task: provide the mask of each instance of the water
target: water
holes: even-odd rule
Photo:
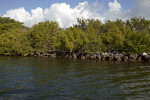
[[[150,64],[142,63],[138,63],[108,62],[103,62],[92,60],[82,60],[76,59],[78,60],[59,58],[53,58],[31,57],[9,57],[1,56],[0,59],[0,100],[150,100]]]

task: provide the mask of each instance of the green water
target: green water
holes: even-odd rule
[[[125,62],[127,63],[121,62],[103,62],[92,60],[87,60],[56,58],[31,57],[11,57],[1,56],[0,59],[0,100],[150,100],[150,64],[142,63],[137,63],[129,62],[131,63]]]

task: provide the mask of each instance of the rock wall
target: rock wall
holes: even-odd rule
[[[150,62],[150,54],[139,54],[135,53],[131,55],[127,54],[123,54],[118,52],[111,52],[97,53],[91,54],[93,53],[77,52],[73,52],[57,51],[50,51],[46,53],[42,52],[36,52],[34,56],[50,57],[63,57],[67,58],[80,59],[85,59],[98,60],[113,61],[131,61],[146,62]]]

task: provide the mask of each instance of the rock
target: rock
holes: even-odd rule
[[[81,59],[87,59],[82,55],[81,55]]]
[[[141,58],[141,60],[145,62],[149,62],[150,58],[150,56],[148,55],[142,55]]]
[[[96,58],[97,59],[101,60],[101,57],[99,53]]]
[[[47,56],[50,56],[52,54],[47,53]]]
[[[131,55],[130,54],[129,60],[132,61],[136,61],[138,56],[138,54],[136,53]]]
[[[94,55],[91,55],[90,59],[96,59],[97,55],[96,54],[92,54]]]
[[[137,61],[141,62],[142,61],[142,57],[140,55],[137,59]]]
[[[71,54],[70,56],[69,54],[69,58],[72,58]]]
[[[118,53],[118,51],[112,51],[112,54],[114,54]]]
[[[101,56],[102,60],[107,60],[108,62],[109,58],[109,54],[106,52],[104,53],[102,53]]]
[[[55,53],[57,52],[53,50],[49,50],[48,53],[51,54]]]
[[[44,56],[47,56],[47,53],[45,52],[44,51],[42,55]]]
[[[121,61],[123,59],[120,57],[114,57],[114,61]]]
[[[57,57],[57,55],[58,54],[54,53],[49,56],[51,57]]]
[[[72,56],[72,58],[76,59],[77,57],[78,56],[74,53],[70,56]]]
[[[109,56],[110,55],[106,52],[104,53],[102,53],[101,56],[103,58],[105,58]]]
[[[90,59],[91,55],[90,53],[86,53],[85,56],[86,59]]]
[[[100,55],[99,51],[98,53],[97,51],[96,55]]]
[[[123,62],[124,61],[126,61],[130,58],[127,56],[126,56],[122,57]]]
[[[40,52],[36,52],[36,55],[39,56],[42,54]]]
[[[121,61],[122,60],[120,56],[119,58],[118,56],[117,61]]]
[[[109,53],[109,56],[114,56],[114,54],[113,53]]]
[[[121,58],[125,55],[121,54],[118,54],[118,53],[114,55],[114,58]]]
[[[81,53],[79,52],[77,52],[75,53],[77,58],[80,58],[81,57]]]
[[[118,55],[114,55],[114,59],[118,59],[120,57]]]
[[[107,60],[103,57],[101,57],[102,60]]]
[[[148,54],[144,52],[143,51],[143,56],[147,56]]]
[[[65,55],[65,58],[69,58],[69,55]],[[60,55],[59,54],[59,56],[60,56]]]
[[[114,56],[110,55],[112,56],[109,56],[109,61],[114,61]]]
[[[109,56],[105,57],[105,60],[108,61],[109,61]]]

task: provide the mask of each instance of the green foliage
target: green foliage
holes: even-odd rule
[[[125,22],[119,19],[115,21],[111,21],[109,20],[104,23],[104,24],[100,22],[102,21],[91,19],[77,18],[77,24],[76,24],[71,27],[65,29],[61,29],[58,24],[57,22],[50,21],[41,22],[32,26],[31,28],[28,28],[23,25],[23,23],[16,21],[7,17],[0,17],[0,54],[7,55],[18,55],[25,56],[34,54],[36,51],[47,52],[50,50],[54,50],[75,51],[82,51],[91,53],[108,51],[113,50],[118,50],[123,52],[127,52],[127,51],[132,53],[134,52],[139,53],[146,52],[150,52],[150,21],[144,18],[140,17],[135,17],[130,19]]]
[[[47,21],[45,22],[41,22],[35,25],[31,28],[31,34],[33,46],[34,47],[36,51],[40,51],[47,52],[49,50],[55,50],[55,46],[57,43],[56,44],[57,36],[61,31],[61,29],[59,27],[57,22],[51,22]]]
[[[124,27],[124,23],[120,20],[118,20],[115,22],[107,21],[105,25],[104,26],[104,33],[102,35],[103,39],[103,43],[104,43],[108,50],[118,50],[123,48],[123,43],[125,40],[125,36],[124,35],[126,34],[123,34]]]
[[[76,28],[74,28],[70,27],[72,28],[68,28],[61,34],[59,34],[58,39],[59,44],[58,49],[69,51],[78,51],[83,50],[84,45],[86,41],[86,37],[87,37],[85,33],[80,29]]]
[[[13,29],[9,31],[9,32],[1,34],[0,37],[0,54],[7,55],[19,55],[23,56],[32,55],[32,51],[33,51],[31,46],[30,46],[31,44],[29,38],[29,34],[25,31],[23,31],[19,29]]]
[[[17,28],[27,28],[21,24],[23,24],[23,23],[13,20],[15,19],[11,19],[8,17],[0,17],[0,34],[4,33],[12,29]]]
[[[149,52],[150,50],[150,35],[146,34],[148,33],[140,32],[135,32],[131,33],[126,41],[126,48],[130,50],[130,52],[142,53],[143,52]]]
[[[0,54],[7,55],[20,55],[24,56],[28,55],[32,55],[33,54],[32,50],[33,51],[31,46],[29,45],[31,44],[28,30],[30,29],[22,25],[23,24],[19,22],[14,20],[15,19],[11,19],[7,17],[0,17]]]
[[[131,18],[131,19],[126,21],[126,25],[130,27],[132,30],[136,31],[145,32],[150,34],[150,21],[144,18],[140,17],[135,17]]]
[[[75,26],[74,24],[74,28],[78,28],[76,29],[81,30],[85,33],[84,37],[85,37],[82,42],[83,46],[82,44],[82,50],[80,47],[80,50],[87,52],[102,52],[100,51],[105,50],[105,48],[102,42],[101,34],[102,30],[102,24],[99,20],[89,19],[82,19],[84,18],[80,19],[78,17],[77,22],[78,22]]]

